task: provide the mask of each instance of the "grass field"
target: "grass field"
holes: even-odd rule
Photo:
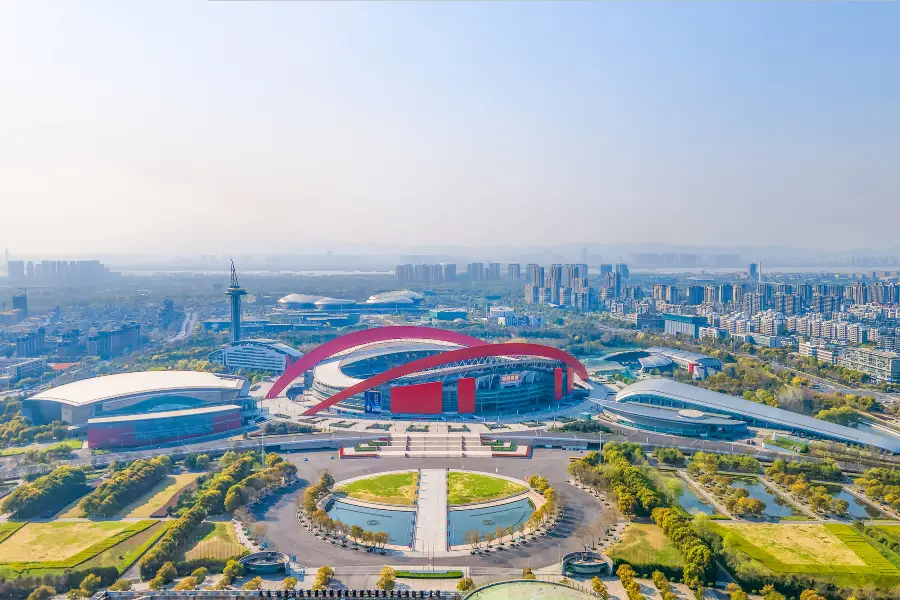
[[[205,522],[198,528],[198,532],[184,548],[179,560],[191,560],[207,558],[228,559],[241,555],[246,549],[237,539],[232,522]]]
[[[148,492],[121,510],[116,516],[130,518],[151,517],[155,511],[161,508],[174,496],[199,477],[201,473],[183,473],[167,476]]]
[[[526,487],[504,479],[482,474],[462,472],[448,472],[448,501],[450,505],[459,505],[493,500],[508,497],[526,491]]]
[[[11,447],[0,450],[0,455],[7,456],[15,455],[24,453],[30,450],[44,450],[64,447],[68,447],[74,450],[82,449],[83,441],[75,439],[67,439],[51,444],[42,446],[38,445],[33,445],[17,447]]]
[[[0,544],[0,563],[11,563],[25,560],[32,561],[57,561],[66,559],[102,540],[111,536],[127,528],[131,523],[109,521],[111,522],[64,522],[30,523],[20,529]]]
[[[152,524],[142,531],[78,564],[75,568],[87,570],[94,567],[107,566],[114,566],[121,574],[135,562],[157,541],[170,525],[171,521],[159,521]],[[44,563],[0,563],[0,580],[21,577],[35,577],[49,575],[61,574],[73,567],[59,567],[50,562]],[[19,558],[32,558],[30,554]],[[91,552],[88,547],[84,553]],[[138,524],[130,523],[129,525],[135,526]],[[123,529],[120,535],[125,534]]]
[[[684,562],[681,554],[664,535],[661,529],[653,524],[630,523],[626,528],[618,542],[610,548],[608,554],[611,558],[623,560],[636,567],[644,565],[661,565],[677,569],[683,568]]]
[[[864,589],[868,587],[889,588],[900,584],[900,571],[861,535],[849,525],[829,523],[821,525],[815,524],[717,523],[712,526],[740,550],[775,574],[803,573],[845,587]]]
[[[416,498],[416,486],[418,474],[414,472],[404,472],[379,475],[355,481],[336,489],[337,493],[359,500],[389,504],[404,505],[414,505]]]
[[[885,536],[890,538],[894,541],[900,542],[900,524],[889,525],[887,524],[874,525],[877,530],[886,535]]]
[[[0,544],[26,524],[26,522],[0,522]]]

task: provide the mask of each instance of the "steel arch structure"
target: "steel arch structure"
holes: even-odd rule
[[[448,342],[467,347],[487,345],[483,340],[457,332],[422,326],[388,326],[352,332],[322,344],[303,356],[289,367],[276,381],[265,397],[271,399],[276,397],[295,379],[324,360],[346,350],[367,344],[385,341],[405,339],[419,339]]]
[[[467,347],[430,356],[390,369],[347,388],[306,410],[302,415],[312,415],[317,413],[355,395],[403,376],[438,367],[443,365],[481,358],[503,356],[533,356],[562,361],[584,381],[588,381],[588,373],[583,364],[570,354],[557,348],[535,344],[514,342],[516,343],[489,344],[483,343],[477,346]]]

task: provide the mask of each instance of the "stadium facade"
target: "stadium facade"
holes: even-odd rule
[[[47,390],[22,401],[23,412],[35,423],[45,423],[58,420],[74,426],[87,427],[89,446],[92,440],[104,447],[126,447],[155,444],[174,439],[184,439],[236,429],[257,415],[256,401],[249,397],[249,382],[241,377],[193,371],[149,371],[118,374],[85,379]]]
[[[224,365],[231,373],[242,369],[264,371],[281,374],[294,362],[302,356],[298,350],[287,345],[271,339],[247,339],[226,344],[208,355],[209,362]]]
[[[872,447],[900,454],[900,438],[888,434],[880,435],[867,431],[840,425],[740,398],[667,379],[654,378],[640,381],[624,388],[617,393],[614,402],[601,402],[604,412],[622,422],[643,429],[664,433],[710,437],[726,437],[748,426],[783,431],[811,438]],[[702,421],[707,421],[717,429],[703,429]]]
[[[311,396],[318,402],[305,413],[314,414],[327,409],[345,413],[407,415],[485,415],[526,413],[545,409],[588,388],[586,370],[573,356],[556,348],[526,343],[491,344],[456,332],[427,327],[398,326],[371,329],[352,333],[323,344],[292,365],[271,389],[267,397],[275,397],[295,379],[311,371]]]

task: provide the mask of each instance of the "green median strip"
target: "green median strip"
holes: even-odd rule
[[[463,572],[458,570],[438,571],[403,571],[399,570],[394,572],[397,578],[416,579],[457,579],[463,577]]]

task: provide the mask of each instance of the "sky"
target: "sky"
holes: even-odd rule
[[[265,2],[8,0],[0,4],[0,242],[14,254],[285,252],[340,251],[340,243],[480,246],[579,243],[645,243],[843,248],[896,246],[900,208],[900,3],[464,2]]]

